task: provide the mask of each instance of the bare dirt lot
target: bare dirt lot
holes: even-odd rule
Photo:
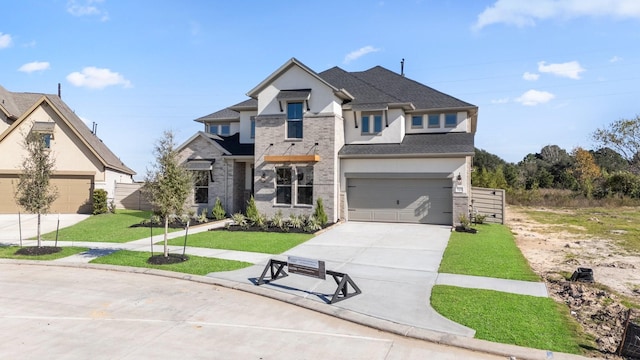
[[[630,302],[640,304],[640,256],[630,253],[617,245],[613,239],[591,237],[587,235],[578,235],[566,231],[550,232],[547,225],[533,221],[520,207],[507,207],[506,223],[511,229],[515,236],[517,244],[535,272],[545,280],[551,296],[556,300],[569,306],[572,315],[582,326],[587,334],[591,335],[597,345],[598,351],[590,355],[617,358],[613,354],[616,350],[622,336],[623,327],[627,314],[627,307]],[[579,267],[592,269],[595,283],[567,282],[566,277],[574,272]],[[536,209],[542,211],[558,211],[569,212],[572,210]],[[591,221],[601,221],[595,218]],[[634,316],[640,312],[636,310]]]

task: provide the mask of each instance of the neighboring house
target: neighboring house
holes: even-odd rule
[[[132,183],[135,172],[126,166],[84,123],[57,95],[33,93],[23,93],[9,92],[0,85],[0,173],[0,213],[16,213],[23,210],[16,203],[14,193],[21,171],[23,159],[28,155],[23,146],[26,133],[34,132],[41,133],[55,161],[51,182],[57,189],[59,195],[49,211],[52,213],[90,213],[92,209],[92,193],[94,189],[106,189],[109,198],[113,198],[115,182]]]
[[[200,175],[194,192],[197,207],[210,209],[219,197],[228,213],[243,211],[249,196],[253,193],[259,210],[269,216],[280,211],[286,216],[290,214],[311,214],[317,199],[322,198],[330,221],[345,220],[447,224],[458,223],[460,214],[467,214],[471,196],[471,170],[478,108],[379,66],[360,72],[348,72],[336,67],[317,74],[294,57],[247,93],[250,99],[195,120],[204,124],[204,131],[196,134],[178,148],[187,167]]]

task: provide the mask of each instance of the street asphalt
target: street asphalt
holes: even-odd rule
[[[450,233],[450,226],[346,222],[337,225],[281,255],[272,255],[187,247],[187,254],[207,256],[251,262],[254,266],[232,272],[210,273],[206,277],[190,276],[148,270],[120,268],[127,273],[150,273],[237,289],[271,298],[388,332],[445,345],[461,347],[482,352],[527,359],[548,359],[550,355],[555,359],[571,359],[580,357],[494,343],[473,339],[474,331],[441,316],[430,307],[429,297],[432,286],[438,284],[487,289],[537,296],[548,296],[543,283],[527,282],[437,273]],[[361,294],[329,305],[337,284],[330,278],[325,280],[294,274],[260,286],[254,285],[270,259],[287,260],[288,256],[322,260],[326,265],[326,269],[348,274],[362,291]],[[89,252],[51,262],[47,265],[64,266],[65,271],[71,271],[66,266],[101,268],[97,265],[85,265],[93,258],[121,249],[149,251],[151,241],[147,238],[123,244],[59,241],[59,246],[86,246],[92,248]],[[16,244],[18,240],[14,218],[0,216],[0,243]],[[190,228],[190,234],[225,225],[220,222],[205,226]],[[57,219],[50,219],[45,226],[57,226]],[[81,219],[71,215],[65,221],[72,223]],[[171,237],[184,236],[184,232],[174,232]],[[32,240],[22,240],[25,245],[32,244]],[[15,262],[4,260],[0,264],[10,264]],[[59,271],[57,266],[49,271]]]

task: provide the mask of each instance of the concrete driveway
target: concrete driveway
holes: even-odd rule
[[[37,236],[37,215],[33,214],[0,214],[0,243],[14,243],[21,239],[28,239]],[[57,227],[61,228],[73,225],[89,217],[91,215],[79,214],[48,214],[41,216],[41,231],[43,234],[48,232],[55,231]]]
[[[284,260],[290,255],[326,261],[326,269],[349,274],[361,290],[361,294],[334,304],[334,306],[386,320],[419,328],[470,337],[474,335],[475,331],[444,318],[430,307],[430,292],[438,276],[437,271],[450,235],[450,227],[436,225],[348,222],[337,226],[292,249],[281,256],[274,256],[273,259]],[[337,285],[330,277],[324,280],[297,275],[292,275],[261,286],[324,302],[331,298]],[[242,282],[254,282],[260,275],[267,263],[263,263],[244,269],[231,272],[209,274],[209,276]]]

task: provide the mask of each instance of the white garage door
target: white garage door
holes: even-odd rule
[[[374,179],[354,178],[348,180],[347,196],[348,206],[348,216],[350,221],[406,222],[407,223],[452,224],[452,184],[451,179]]]

